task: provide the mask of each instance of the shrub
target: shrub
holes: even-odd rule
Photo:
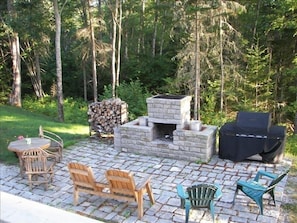
[[[129,120],[133,120],[140,116],[147,115],[146,97],[147,99],[150,95],[145,87],[143,87],[139,80],[135,80],[137,81],[130,81],[129,83],[125,82],[121,83],[117,89],[117,93],[118,97],[119,98],[124,101],[128,104],[129,118]],[[112,98],[112,89],[111,85],[109,85],[104,87],[104,91],[102,95],[100,96],[100,100]]]

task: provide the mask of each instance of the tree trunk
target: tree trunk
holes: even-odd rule
[[[87,11],[89,19],[90,32],[91,38],[90,37],[91,41],[92,65],[93,84],[93,97],[94,102],[97,102],[98,100],[97,83],[97,78],[96,61],[96,48],[94,32],[93,19],[90,8],[91,3],[90,0],[88,0],[88,7]]]
[[[40,99],[44,97],[44,92],[42,88],[41,79],[41,74],[39,56],[39,54],[35,49],[34,52],[33,56],[28,58],[29,61],[25,61],[29,74],[35,94],[36,95],[38,99]]]
[[[295,115],[294,128],[294,134],[297,134],[297,111]]]
[[[118,0],[116,0],[115,3],[114,8],[112,5],[111,8],[112,18],[113,24],[113,28],[112,45],[112,59],[111,63],[112,75],[112,97],[115,98],[116,94],[115,90],[116,86],[116,45],[117,31],[117,27],[118,9]]]
[[[142,0],[142,11],[140,16],[141,30],[140,40],[139,45],[140,45],[139,50],[140,50],[139,53],[141,52],[145,54],[145,14],[146,4],[146,0]]]
[[[21,100],[21,64],[20,53],[19,40],[18,33],[13,32],[11,38],[10,43],[12,62],[12,74],[13,78],[12,89],[9,99],[9,103],[14,106],[18,107],[22,107]],[[7,8],[9,15],[11,18],[11,20],[16,17],[16,14],[13,6],[14,1],[12,0],[7,0]]]
[[[87,101],[87,81],[86,68],[86,64],[84,60],[83,59],[82,64],[83,78],[84,94],[84,101]]]
[[[223,21],[221,15],[219,21],[220,22],[219,31],[220,51],[220,59],[221,77],[220,94],[220,111],[223,112],[224,104],[224,84],[225,80],[224,75],[224,68],[223,51],[223,34],[222,25]]]
[[[12,65],[12,72],[13,78],[12,91],[10,95],[10,104],[17,107],[21,107],[22,106],[21,101],[21,66],[20,53],[19,42],[19,38],[17,33],[13,33],[11,40],[11,45]]]
[[[35,59],[36,75],[36,81],[37,95],[38,93],[37,97],[39,98],[43,98],[44,96],[44,92],[42,86],[41,76],[40,59],[39,52],[36,52],[35,50],[34,56],[35,54]]]
[[[57,94],[58,114],[58,118],[60,122],[64,122],[64,114],[63,105],[64,99],[63,101],[62,74],[62,70],[61,51],[60,41],[61,35],[61,17],[59,11],[58,4],[58,0],[54,0],[55,23],[56,32],[55,36],[55,40],[56,60],[56,65],[57,85]]]
[[[121,58],[121,46],[122,30],[122,0],[119,0],[119,10],[118,27],[118,36],[117,53],[117,61],[116,78],[116,87],[120,86],[119,85],[120,72]]]
[[[297,134],[297,111],[295,114],[294,127],[294,134]],[[297,92],[296,94],[296,103],[297,101]],[[297,86],[297,79],[296,81],[296,88]]]
[[[159,2],[159,0],[155,0],[155,7],[156,9],[153,11],[155,12],[154,19],[154,30],[152,44],[152,56],[155,57],[156,53],[156,42],[157,36],[158,20],[158,13],[157,6],[158,8]]]
[[[200,84],[201,80],[200,73],[200,56],[201,58],[200,51],[200,26],[199,13],[197,10],[196,14],[195,35],[196,35],[195,46],[195,86],[194,105],[194,120],[200,120]]]

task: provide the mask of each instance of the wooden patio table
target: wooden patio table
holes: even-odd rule
[[[46,149],[50,147],[50,143],[51,143],[49,139],[42,138],[36,137],[32,137],[34,138],[26,138],[10,142],[8,146],[8,150],[9,150],[16,153],[19,159],[20,171],[21,176],[23,177],[24,169],[22,155],[24,151],[37,148]]]

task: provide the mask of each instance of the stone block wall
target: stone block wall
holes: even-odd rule
[[[114,142],[115,149],[125,152],[169,158],[198,162],[208,162],[216,151],[216,139],[217,127],[205,125],[201,131],[183,130],[177,130],[173,131],[173,141],[169,141],[157,139],[153,140],[153,126],[140,126],[138,120],[133,121],[125,124],[115,129],[114,134],[115,141]]]
[[[176,98],[167,99],[165,95],[164,98],[160,97],[153,97],[147,98],[148,118],[149,126],[151,122],[152,123],[175,124],[177,125],[177,127],[183,128],[185,124],[189,122],[190,118],[190,107],[191,97],[189,96],[183,96],[179,98],[174,99]]]

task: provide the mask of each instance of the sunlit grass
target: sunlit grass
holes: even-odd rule
[[[13,152],[7,150],[9,142],[17,140],[17,137],[21,135],[25,137],[38,137],[38,130],[40,125],[42,125],[44,129],[48,130],[60,135],[63,138],[65,146],[66,147],[73,144],[78,141],[85,138],[89,135],[89,128],[86,121],[86,125],[78,124],[66,123],[62,123],[55,121],[55,119],[44,115],[31,112],[23,109],[10,106],[0,105],[0,157],[0,161],[7,163],[17,163],[17,159]]]

